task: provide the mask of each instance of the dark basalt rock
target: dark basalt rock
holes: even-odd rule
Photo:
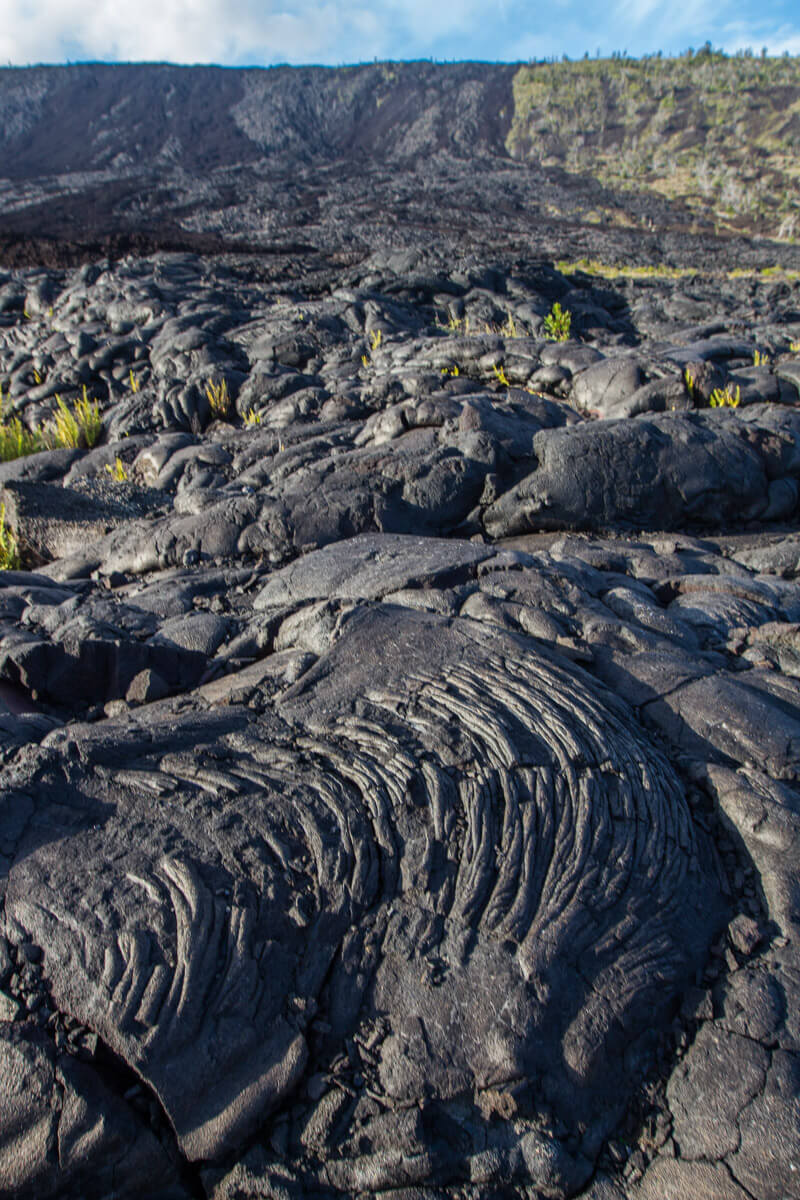
[[[365,181],[331,163],[317,249],[287,243],[270,253],[174,252],[0,272],[0,373],[6,414],[33,428],[87,391],[100,401],[104,432],[96,448],[44,452],[0,466],[6,526],[17,535],[23,568],[0,573],[0,1039],[0,1192],[18,1197],[387,1197],[432,1200],[584,1196],[596,1200],[767,1200],[796,1194],[800,984],[797,849],[800,842],[800,550],[798,534],[797,282],[706,272],[760,263],[771,247],[543,225],[538,251],[503,234],[498,179],[522,188],[512,163],[482,173],[442,158],[440,170],[413,180],[391,162],[368,177],[411,214],[391,234],[343,220]],[[691,259],[695,278],[599,279],[542,262],[548,237],[565,254]],[[543,321],[556,299],[574,312],[571,341],[547,341]],[[440,242],[434,211],[456,193],[464,201]],[[281,127],[246,110],[265,145]]]
[[[420,1178],[447,1181],[485,1160],[487,1138],[504,1173],[569,1193],[585,1182],[601,1141],[619,1117],[631,1067],[700,963],[724,913],[705,838],[692,824],[678,780],[655,746],[631,733],[629,712],[612,697],[518,636],[466,618],[455,620],[388,605],[351,611],[334,646],[260,717],[237,707],[222,722],[151,705],[135,718],[52,735],[28,765],[37,783],[28,828],[56,826],[38,850],[21,841],[6,889],[6,918],[13,937],[46,947],[42,972],[55,1006],[95,1029],[156,1093],[188,1159],[215,1160],[240,1146],[299,1085],[314,1045],[317,1073],[354,1034],[365,1037],[379,1013],[383,1027],[359,1073],[389,1113],[412,1102],[431,1106],[443,1124],[457,1120],[470,1096],[472,1113],[455,1144],[426,1148]],[[350,1153],[319,1164],[320,1179],[354,1191],[403,1182],[403,1161]],[[580,1121],[584,1136],[570,1147],[534,1121],[537,1098],[551,1106],[556,1127]],[[520,1114],[515,1127],[491,1131],[491,1111],[506,1104]],[[72,917],[77,903],[94,915],[77,930]],[[322,1009],[328,1029],[320,1037],[314,1018]],[[68,803],[67,827],[56,815]]]

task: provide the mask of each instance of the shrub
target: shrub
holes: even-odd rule
[[[243,420],[246,426],[251,427],[261,425],[261,414],[252,407],[243,414]]]
[[[557,300],[553,305],[549,314],[545,317],[544,324],[545,333],[550,340],[561,342],[567,341],[570,337],[571,323],[571,312],[563,309]]]

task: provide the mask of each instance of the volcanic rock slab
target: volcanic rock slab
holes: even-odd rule
[[[55,1005],[92,1028],[156,1092],[187,1158],[213,1161],[241,1144],[296,1087],[309,1061],[308,1035],[325,991],[329,1043],[345,1041],[381,1014],[384,1034],[372,1043],[371,1085],[388,1112],[422,1101],[442,1111],[471,1095],[479,1113],[535,1078],[560,1119],[579,1120],[587,1132],[572,1152],[527,1122],[499,1136],[495,1152],[505,1172],[570,1192],[582,1182],[625,1093],[624,1047],[629,1057],[697,968],[723,913],[704,838],[695,834],[677,778],[655,746],[631,733],[629,714],[614,698],[519,637],[465,618],[451,619],[392,606],[355,606],[331,649],[259,718],[234,705],[220,715],[142,708],[133,719],[50,734],[28,764],[35,787],[8,793],[9,806],[26,802],[30,812],[6,888],[6,917],[13,940],[47,947],[42,973]],[[485,1132],[478,1116],[474,1145],[431,1152],[410,1167],[362,1156],[324,1163],[321,1178],[353,1190],[401,1183],[408,1169],[419,1181],[479,1170]]]

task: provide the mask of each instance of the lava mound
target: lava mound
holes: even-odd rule
[[[720,916],[719,884],[674,772],[616,698],[525,639],[472,622],[386,604],[353,604],[328,652],[259,714],[234,703],[216,711],[160,714],[154,704],[125,720],[69,728],[44,740],[24,795],[33,845],[10,871],[5,916],[21,941],[47,947],[44,980],[56,1006],[92,1028],[152,1091],[190,1161],[225,1161],[290,1093],[312,1057],[321,1091],[307,1113],[307,1158],[296,1194],[524,1176],[551,1195],[569,1195],[582,1185],[670,1005],[702,960]],[[349,1045],[375,1111],[354,1137],[330,1136],[353,1119],[356,1101],[334,1064]],[[582,1137],[558,1138],[565,1120],[581,1126]],[[266,1181],[287,1168],[261,1161]],[[418,1123],[423,1102],[433,1138]],[[109,1133],[94,1131],[98,1157]],[[31,1139],[46,1115],[33,1112]]]

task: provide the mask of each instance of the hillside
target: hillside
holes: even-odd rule
[[[580,225],[598,230],[768,237],[790,247],[800,220],[796,183],[800,170],[800,59],[736,58],[705,52],[676,59],[606,60],[518,65],[389,63],[337,68],[226,69],[202,66],[77,64],[0,70],[0,235],[17,239],[39,234],[69,240],[147,233],[159,246],[206,236],[254,249],[300,240],[336,249],[375,244],[401,230],[415,242],[439,231],[499,233],[508,244],[537,232],[546,251]],[[582,252],[572,240],[564,252]]]
[[[592,175],[610,188],[648,192],[685,202],[696,214],[722,228],[753,231],[788,239],[800,233],[800,61],[796,58],[728,58],[720,53],[703,52],[677,59],[645,58],[539,64],[518,69],[513,81],[514,113],[506,144],[511,155]]]

